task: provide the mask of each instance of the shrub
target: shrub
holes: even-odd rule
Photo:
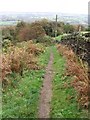
[[[47,46],[52,44],[52,38],[49,36],[45,36],[43,37],[39,37],[36,39],[36,43],[43,43]]]
[[[34,44],[30,41],[29,41],[25,43],[26,46],[21,47],[13,46],[9,47],[8,51],[6,52],[8,53],[4,53],[0,56],[0,60],[2,60],[2,66],[0,66],[0,70],[2,71],[2,77],[1,75],[3,83],[4,84],[6,84],[5,78],[6,80],[7,75],[11,74],[13,72],[19,73],[22,77],[23,73],[23,70],[32,69],[39,69],[39,67],[37,63],[37,58],[36,56],[40,54],[40,53],[44,51],[44,49],[40,48],[36,45]],[[21,42],[20,44],[22,44]]]
[[[37,39],[39,37],[43,37],[45,34],[45,32],[42,26],[38,24],[34,23],[30,23],[32,24],[27,24],[24,26],[20,28],[18,28],[20,29],[16,31],[19,31],[17,33],[17,37],[15,37],[19,40],[17,41],[27,41],[33,39]]]

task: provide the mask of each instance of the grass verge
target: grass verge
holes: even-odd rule
[[[51,112],[50,114],[51,118],[87,118],[87,116],[86,111],[85,111],[78,109],[78,105],[76,95],[77,97],[76,93],[77,94],[73,87],[70,86],[70,82],[72,81],[72,77],[69,77],[64,75],[65,71],[65,60],[58,52],[54,46],[53,50],[54,56],[54,64],[53,66],[55,74],[53,81],[53,92],[51,104]]]
[[[43,66],[42,69],[38,70],[24,71],[24,74],[22,78],[19,74],[13,73],[12,74],[12,75],[8,78],[12,80],[12,83],[8,85],[9,86],[5,88],[5,90],[2,95],[2,105],[3,103],[2,110],[2,117],[5,118],[37,118],[38,110],[38,104],[39,96],[41,88],[43,82],[43,78],[45,71],[45,69],[44,69],[48,62],[49,58],[50,51],[49,48],[46,48],[46,51],[39,56],[38,59],[38,64],[41,66]]]

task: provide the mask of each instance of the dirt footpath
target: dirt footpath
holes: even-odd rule
[[[46,68],[46,72],[44,77],[43,86],[41,91],[40,100],[39,110],[38,117],[41,118],[50,118],[49,114],[50,112],[50,103],[52,95],[52,86],[53,72],[53,67],[52,69],[53,63],[53,54],[51,51],[50,58],[49,62]]]

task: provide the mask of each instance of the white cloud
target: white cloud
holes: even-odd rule
[[[74,13],[88,13],[88,1],[90,0],[0,0],[0,12],[4,11],[9,12],[7,11],[14,12],[12,11],[19,12],[59,12]]]

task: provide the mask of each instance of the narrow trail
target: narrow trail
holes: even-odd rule
[[[51,51],[50,58],[50,59],[48,64],[46,68],[46,73],[44,77],[43,86],[41,91],[40,100],[39,111],[38,115],[40,115],[37,117],[42,118],[49,118],[50,108],[50,103],[52,95],[52,85],[53,71],[52,67],[53,63],[53,57],[54,59],[53,54]]]

